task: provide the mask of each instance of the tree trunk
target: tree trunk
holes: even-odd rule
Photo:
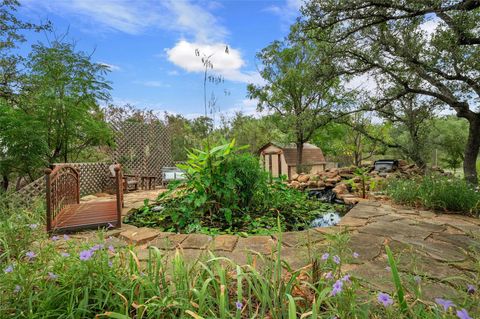
[[[7,191],[8,189],[9,183],[9,179],[7,175],[2,175],[1,189],[4,191]]]
[[[476,165],[480,147],[480,114],[476,114],[468,119],[469,123],[469,133],[467,142],[465,150],[464,162],[463,166],[465,179],[470,183],[474,185],[478,185],[478,178],[477,174]]]
[[[296,145],[296,151],[297,155],[296,162],[296,169],[297,173],[302,173],[303,171],[303,164],[302,166],[303,158],[303,142],[297,142]]]

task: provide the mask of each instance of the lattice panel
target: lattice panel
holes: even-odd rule
[[[44,197],[46,191],[45,178],[46,177],[42,176],[31,183],[25,186],[16,192],[19,201],[21,201],[23,205],[28,205],[33,202],[34,202],[36,198],[43,195]]]
[[[147,123],[129,122],[123,122],[112,125],[116,132],[116,147],[113,151],[112,157],[117,162],[122,163],[125,173],[146,176],[153,176],[157,177],[157,184],[161,182],[161,168],[167,166],[172,166],[173,163],[171,154],[170,135],[168,129],[160,122]]]
[[[110,163],[68,163],[68,165],[72,166],[79,171],[80,181],[80,192],[81,196],[93,194],[104,191],[112,185],[112,179],[110,178],[111,174],[109,169]],[[17,193],[22,203],[26,204],[32,202],[35,197],[45,196],[46,188],[44,175],[33,182],[20,189]],[[56,165],[66,165],[63,163],[57,163]]]
[[[97,193],[102,192],[106,189],[111,185],[111,180],[110,176],[112,176],[109,170],[110,163],[102,163],[96,162],[94,163],[68,163],[68,165],[72,166],[79,171],[80,181],[80,192],[81,196],[83,196]],[[62,163],[58,163],[57,165],[62,165]]]

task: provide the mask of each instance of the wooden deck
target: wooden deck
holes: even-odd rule
[[[95,228],[107,226],[109,223],[116,227],[118,222],[117,207],[117,201],[105,201],[103,202],[92,202],[69,205],[58,215],[52,223],[52,231],[66,231],[80,229]]]

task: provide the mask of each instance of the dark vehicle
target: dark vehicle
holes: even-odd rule
[[[384,159],[386,160],[378,160],[374,162],[374,171],[381,172],[391,172],[397,170],[399,166],[399,161],[397,160],[390,160]]]

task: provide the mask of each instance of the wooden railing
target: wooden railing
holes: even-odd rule
[[[57,166],[52,169],[45,169],[46,179],[46,193],[47,215],[47,231],[51,231],[52,227],[52,221],[54,221],[56,216],[68,205],[79,204],[80,200],[80,183],[79,174],[77,170],[71,166],[67,165],[60,165],[62,166]]]

